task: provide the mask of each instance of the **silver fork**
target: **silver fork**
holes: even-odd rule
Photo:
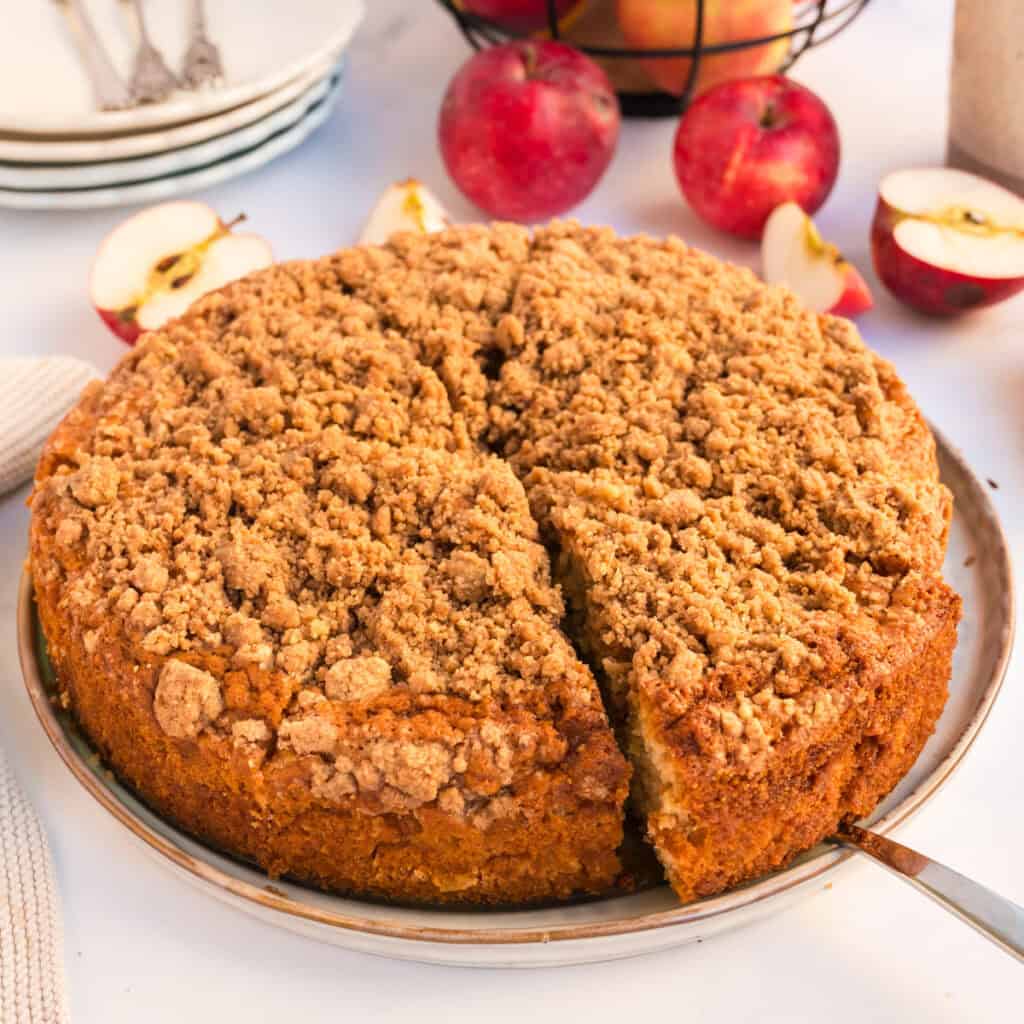
[[[191,89],[198,89],[206,86],[219,84],[223,79],[223,65],[218,47],[207,36],[204,4],[203,0],[193,0],[191,40],[184,58],[181,79],[184,85]]]
[[[179,85],[178,81],[167,65],[162,55],[153,44],[147,29],[141,0],[121,0],[132,9],[137,27],[139,39],[132,78],[129,86],[132,100],[136,104],[157,103],[167,98]]]
[[[133,102],[130,92],[116,71],[103,45],[81,0],[55,0],[69,27],[84,67],[91,83],[97,107],[102,110],[117,110],[132,106]]]

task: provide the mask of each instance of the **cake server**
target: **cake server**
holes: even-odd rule
[[[1024,963],[1024,908],[957,872],[901,844],[855,825],[841,825],[834,839],[841,844],[856,848],[929,897],[1015,958]]]

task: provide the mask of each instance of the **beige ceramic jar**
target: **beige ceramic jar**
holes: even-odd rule
[[[979,173],[1024,194],[1024,15],[1024,0],[957,0],[951,78],[948,162],[953,166]]]

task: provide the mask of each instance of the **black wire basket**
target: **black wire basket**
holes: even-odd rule
[[[604,67],[617,91],[624,116],[645,117],[677,116],[688,105],[701,79],[701,68],[728,53],[775,45],[779,55],[776,67],[764,69],[787,72],[807,49],[826,43],[848,26],[865,8],[870,0],[804,0],[793,5],[792,26],[775,34],[712,44],[705,44],[706,0],[695,0],[692,46],[674,49],[638,49],[618,44],[624,40],[615,23],[613,0],[582,0],[577,8],[584,11],[583,17],[560,17],[558,0],[546,0],[548,22],[533,35],[564,40],[588,54]],[[465,8],[465,0],[438,0],[451,13],[468,42],[476,48],[525,37]],[[667,92],[660,89],[648,69],[651,61],[673,61],[688,60],[680,91]]]

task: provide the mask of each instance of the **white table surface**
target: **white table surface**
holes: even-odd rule
[[[36,724],[20,682],[14,639],[15,595],[28,526],[23,492],[0,502],[0,615],[6,624],[0,655],[0,741],[43,817],[52,842],[63,899],[72,1018],[78,1024],[232,1021],[532,1021],[747,1021],[914,1022],[1019,1020],[1023,968],[909,888],[871,865],[857,862],[835,876],[834,884],[770,921],[694,946],[633,961],[519,973],[459,970],[390,962],[313,943],[252,920],[197,893],[145,856],[73,781]],[[876,287],[877,307],[860,321],[865,338],[897,366],[924,410],[965,453],[979,476],[999,481],[995,498],[1019,563],[1024,563],[1024,336],[1024,297],[957,322],[933,322],[913,316],[882,291],[869,266],[868,231],[877,180],[887,169],[942,162],[952,0],[877,0],[844,37],[805,57],[796,74],[828,101],[842,129],[844,156],[840,180],[818,222]],[[475,216],[447,180],[435,145],[434,122],[446,79],[467,53],[461,37],[431,2],[377,1],[353,48],[346,94],[330,122],[300,150],[251,175],[202,195],[226,217],[244,209],[281,258],[314,256],[352,241],[376,192],[391,180],[413,174],[433,186],[458,220]],[[109,369],[124,351],[91,311],[86,292],[89,261],[101,237],[126,214],[113,210],[78,214],[0,212],[0,354],[72,353]],[[952,782],[898,837],[1024,904],[1024,759],[1020,738],[1024,714],[1024,656],[1015,659],[993,716]],[[670,168],[672,122],[627,122],[613,166],[577,216],[628,231],[674,232],[722,256],[756,265],[757,250],[705,229],[681,202]]]

